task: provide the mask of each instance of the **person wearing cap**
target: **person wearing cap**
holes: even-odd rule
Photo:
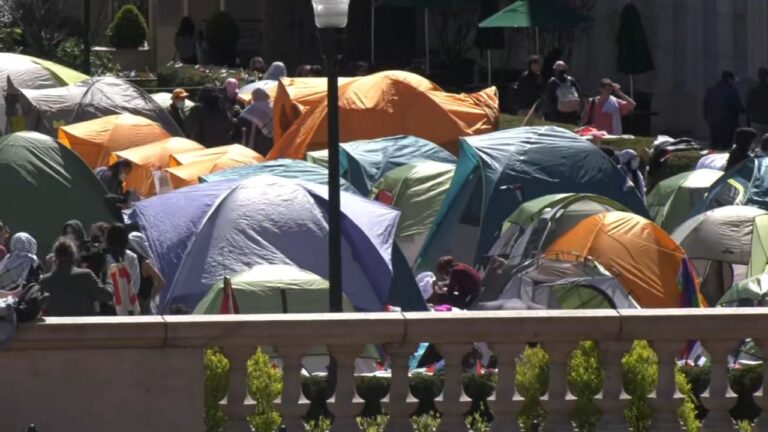
[[[576,80],[567,74],[568,68],[565,62],[561,61],[557,61],[553,67],[554,75],[547,84],[544,96],[545,107],[544,108],[544,116],[547,121],[577,125],[580,123],[583,103],[583,94]]]
[[[609,79],[605,78],[600,81],[600,95],[589,100],[584,111],[583,124],[588,125],[592,125],[598,129],[606,132],[610,135],[615,135],[619,136],[623,134],[622,117],[627,115],[634,111],[636,104],[630,97],[623,93],[620,86]]]
[[[739,125],[741,115],[746,112],[735,84],[736,79],[734,73],[730,71],[723,71],[719,82],[707,90],[704,100],[704,117],[710,128],[710,149],[725,151],[730,149],[735,132]]]
[[[181,130],[184,130],[185,121],[187,116],[186,105],[189,95],[183,88],[178,88],[173,91],[172,98],[172,102],[168,109],[169,114],[177,124]]]

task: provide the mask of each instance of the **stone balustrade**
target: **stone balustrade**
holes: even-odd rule
[[[389,394],[381,404],[390,416],[388,431],[410,431],[409,415],[418,407],[408,388],[408,358],[420,342],[432,341],[445,359],[444,386],[436,405],[443,415],[440,431],[466,431],[463,415],[471,405],[462,388],[462,359],[475,342],[487,342],[498,360],[498,385],[488,404],[494,416],[492,431],[519,431],[517,419],[522,399],[515,387],[516,364],[527,343],[538,342],[550,355],[548,391],[541,401],[547,415],[543,431],[573,431],[572,418],[576,401],[567,383],[568,358],[580,340],[595,340],[600,347],[604,389],[594,400],[603,413],[598,424],[598,431],[626,431],[628,427],[623,412],[629,402],[623,389],[621,359],[635,340],[647,340],[659,356],[658,387],[649,399],[655,411],[651,431],[681,431],[675,411],[683,403],[675,383],[676,358],[689,340],[700,340],[712,357],[711,385],[701,400],[710,413],[702,424],[705,431],[724,431],[733,429],[728,410],[737,402],[728,385],[727,357],[743,338],[755,338],[760,346],[767,347],[768,309],[714,309],[710,310],[573,311],[350,314],[49,319],[44,323],[21,326],[16,340],[0,354],[0,431],[21,431],[32,422],[43,432],[94,431],[204,431],[204,381],[203,358],[206,347],[217,346],[230,361],[228,396],[220,403],[229,420],[226,431],[250,431],[246,419],[254,410],[246,386],[246,362],[257,346],[270,347],[280,356],[284,374],[284,389],[281,399],[275,403],[289,432],[301,431],[308,404],[301,391],[301,359],[313,346],[324,345],[336,360],[338,376],[335,395],[328,404],[335,417],[333,431],[357,431],[355,420],[363,405],[355,392],[354,361],[368,343],[380,345],[387,353],[392,372]],[[757,406],[768,408],[768,398],[762,390],[754,396]]]

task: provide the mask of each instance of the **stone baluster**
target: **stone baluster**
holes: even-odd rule
[[[441,344],[436,347],[445,361],[444,382],[442,394],[435,401],[437,407],[442,414],[442,418],[440,430],[446,432],[462,432],[467,430],[464,414],[468,411],[471,401],[464,393],[463,384],[463,369],[462,360],[469,351],[468,345],[455,345]]]
[[[684,346],[684,342],[678,341],[657,341],[650,343],[658,355],[658,366],[659,372],[656,391],[651,394],[650,402],[655,411],[651,426],[651,432],[669,432],[681,430],[681,425],[677,415],[677,411],[684,401],[677,388],[676,381],[676,356],[680,354]]]
[[[602,369],[604,373],[604,385],[601,393],[596,399],[596,404],[603,413],[597,427],[598,432],[622,432],[627,431],[628,427],[624,412],[630,401],[630,397],[624,392],[623,385],[622,359],[630,344],[626,342],[609,341],[600,343]]]
[[[701,397],[703,404],[709,411],[703,423],[702,432],[714,431],[726,431],[734,429],[734,423],[729,412],[736,401],[736,396],[730,387],[728,372],[728,356],[734,347],[733,341],[703,341],[703,345],[710,355],[711,361],[711,375],[709,388]]]
[[[403,345],[399,344],[386,345],[386,350],[389,356],[391,368],[391,375],[389,394],[382,402],[383,407],[390,417],[386,428],[387,432],[408,432],[412,430],[410,419],[410,415],[417,409],[418,401],[410,394],[409,365],[409,360],[416,348],[408,344]]]
[[[519,396],[516,390],[516,373],[517,359],[524,348],[525,344],[493,344],[491,347],[497,359],[498,372],[496,389],[494,395],[487,401],[495,417],[490,429],[495,432],[516,432],[521,430],[517,416],[522,406],[523,398]]]
[[[302,360],[304,356],[308,351],[307,347],[301,346],[282,346],[275,349],[281,358],[283,366],[283,391],[277,408],[282,417],[282,421],[288,432],[301,432],[305,431],[303,419],[309,406],[309,401],[304,397],[302,389]]]
[[[332,429],[333,432],[346,432],[359,430],[355,419],[361,411],[365,402],[357,396],[354,372],[355,374],[355,361],[362,351],[362,347],[358,346],[329,346],[331,354],[336,361],[337,366],[335,394],[329,403],[329,406],[335,417]]]
[[[224,431],[228,432],[252,432],[249,424],[246,418],[254,413],[255,403],[248,395],[247,362],[254,352],[253,348],[239,347],[223,347],[222,352],[227,358],[229,362],[229,375],[227,396],[220,402],[220,406],[224,414],[228,417],[228,421]]]
[[[754,396],[755,403],[759,406],[762,411],[755,425],[757,431],[768,431],[768,362],[763,361],[763,379],[761,388]],[[768,347],[768,339],[758,339],[756,341],[762,351]]]
[[[571,355],[577,344],[576,342],[558,342],[541,344],[549,355],[550,362],[549,383],[548,392],[541,400],[541,404],[548,413],[544,423],[544,430],[554,432],[573,431],[571,415],[577,399],[569,391],[567,370]]]

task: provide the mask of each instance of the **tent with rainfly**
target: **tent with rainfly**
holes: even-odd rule
[[[168,175],[173,188],[177,189],[199,183],[201,177],[233,168],[257,164],[265,161],[264,157],[247,147],[237,144],[211,148],[175,154],[171,155],[169,167],[164,170]]]
[[[112,154],[117,152],[167,139],[171,137],[160,125],[143,117],[129,114],[121,114],[64,126],[59,129],[59,141],[79,154],[92,169],[108,166]]]
[[[442,256],[451,255],[464,262],[477,263],[489,251],[500,234],[505,220],[525,202],[547,195],[566,193],[588,193],[604,196],[641,215],[647,215],[647,210],[638,192],[613,162],[596,146],[568,131],[553,127],[528,127],[507,130],[475,137],[461,139],[461,152],[452,184],[435,224],[425,243],[416,266],[419,271],[427,270]]]
[[[171,155],[200,150],[204,151],[205,147],[198,143],[185,138],[174,137],[125,150],[112,153],[109,163],[111,164],[122,158],[132,163],[133,169],[126,179],[125,184],[126,189],[135,191],[142,197],[151,197],[157,193],[155,175],[169,166]]]
[[[16,124],[23,123],[24,129],[33,130],[55,137],[60,126],[93,120],[108,116],[122,114],[131,114],[144,117],[159,124],[172,136],[183,136],[182,131],[166,110],[142,89],[129,82],[116,78],[107,77],[89,79],[69,86],[44,89],[28,89],[9,81],[8,91],[9,99],[15,101],[9,114]]]
[[[415,74],[397,71],[388,71],[357,79],[340,88],[340,139],[344,142],[385,137],[402,134],[418,136],[435,143],[456,154],[459,137],[490,132],[496,129],[499,115],[497,90],[493,87],[474,94],[448,94],[431,82]],[[323,101],[305,112],[275,144],[267,158],[271,160],[282,158],[304,159],[307,152],[327,148],[327,102]]]
[[[754,277],[768,272],[768,216],[763,215],[755,218],[753,222],[753,231],[748,272],[748,277]]]
[[[708,305],[700,291],[698,276],[695,268],[683,249],[665,232],[652,222],[638,215],[622,212],[608,212],[589,217],[552,243],[545,252],[547,255],[559,254],[566,258],[571,256],[594,259],[617,279],[642,308],[663,308],[700,307]]]
[[[74,84],[89,79],[86,75],[61,65],[48,61],[24,55],[13,53],[0,53],[0,93],[5,94],[9,80],[21,88],[36,89],[46,89]],[[0,133],[6,132],[5,98],[0,98]],[[19,125],[13,130],[24,128],[24,125]]]
[[[417,257],[426,236],[431,228],[449,189],[455,170],[455,164],[426,161],[404,165],[390,171],[373,187],[370,196],[380,202],[393,206],[401,211],[401,216],[398,226],[396,239],[411,266]]]
[[[41,254],[47,253],[47,248],[61,233],[61,228],[66,221],[77,219],[87,226],[97,222],[111,222],[117,220],[105,198],[107,191],[86,164],[72,150],[63,146],[50,137],[33,132],[23,132],[3,136],[0,140],[0,182],[4,191],[4,202],[0,209],[0,219],[15,232],[27,232],[37,239]]]
[[[697,170],[681,173],[664,180],[656,185],[647,196],[647,206],[651,216],[657,224],[669,232],[673,231],[688,219],[688,217],[698,204],[703,201],[710,187],[723,175],[722,171],[706,169]]]
[[[703,213],[690,219],[678,227],[672,234],[673,239],[680,244],[694,264],[701,279],[701,290],[709,304],[716,304],[723,295],[735,282],[739,282],[745,278],[751,254],[755,218],[768,214],[765,210],[747,206],[725,206]]]
[[[327,187],[269,176],[257,176],[238,182],[215,182],[193,186],[141,201],[131,215],[132,221],[137,222],[147,238],[152,254],[168,285],[162,296],[162,311],[177,303],[194,308],[216,282],[259,265],[292,265],[325,278],[328,272],[327,239]],[[409,310],[425,310],[425,306],[410,269],[394,255],[393,240],[399,213],[395,210],[358,196],[342,193],[343,277],[345,294],[355,309],[363,311],[382,311],[386,304],[400,305]],[[399,271],[410,275],[410,284],[399,276]]]
[[[348,180],[362,195],[368,195],[373,185],[384,177],[389,171],[407,164],[423,161],[430,161],[453,164],[455,165],[456,159],[451,153],[431,142],[412,136],[396,136],[372,140],[358,141],[342,144],[340,150],[340,168],[342,177]],[[328,150],[319,150],[307,154],[307,161],[326,167],[328,164]]]
[[[691,216],[720,207],[732,205],[747,205],[768,210],[768,184],[765,180],[768,176],[768,156],[759,158],[750,158],[724,174],[710,187],[704,200],[698,204]]]
[[[322,167],[305,161],[289,159],[280,159],[280,160],[264,162],[259,164],[236,167],[203,176],[200,179],[200,183],[227,181],[242,180],[259,175],[270,175],[283,178],[300,180],[323,185],[327,185],[328,179],[328,171]],[[341,191],[355,194],[360,193],[345,180],[341,179]]]

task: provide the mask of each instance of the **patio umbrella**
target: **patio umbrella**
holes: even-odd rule
[[[592,20],[591,17],[569,6],[562,0],[519,0],[479,24],[479,28],[536,28],[536,51],[539,52],[538,27],[554,27],[561,28],[573,27]]]
[[[636,6],[629,1],[626,6],[622,10],[617,38],[618,51],[617,66],[619,72],[626,74],[630,76],[630,93],[634,98],[634,75],[641,74],[654,70],[654,63],[642,21],[640,13]]]

